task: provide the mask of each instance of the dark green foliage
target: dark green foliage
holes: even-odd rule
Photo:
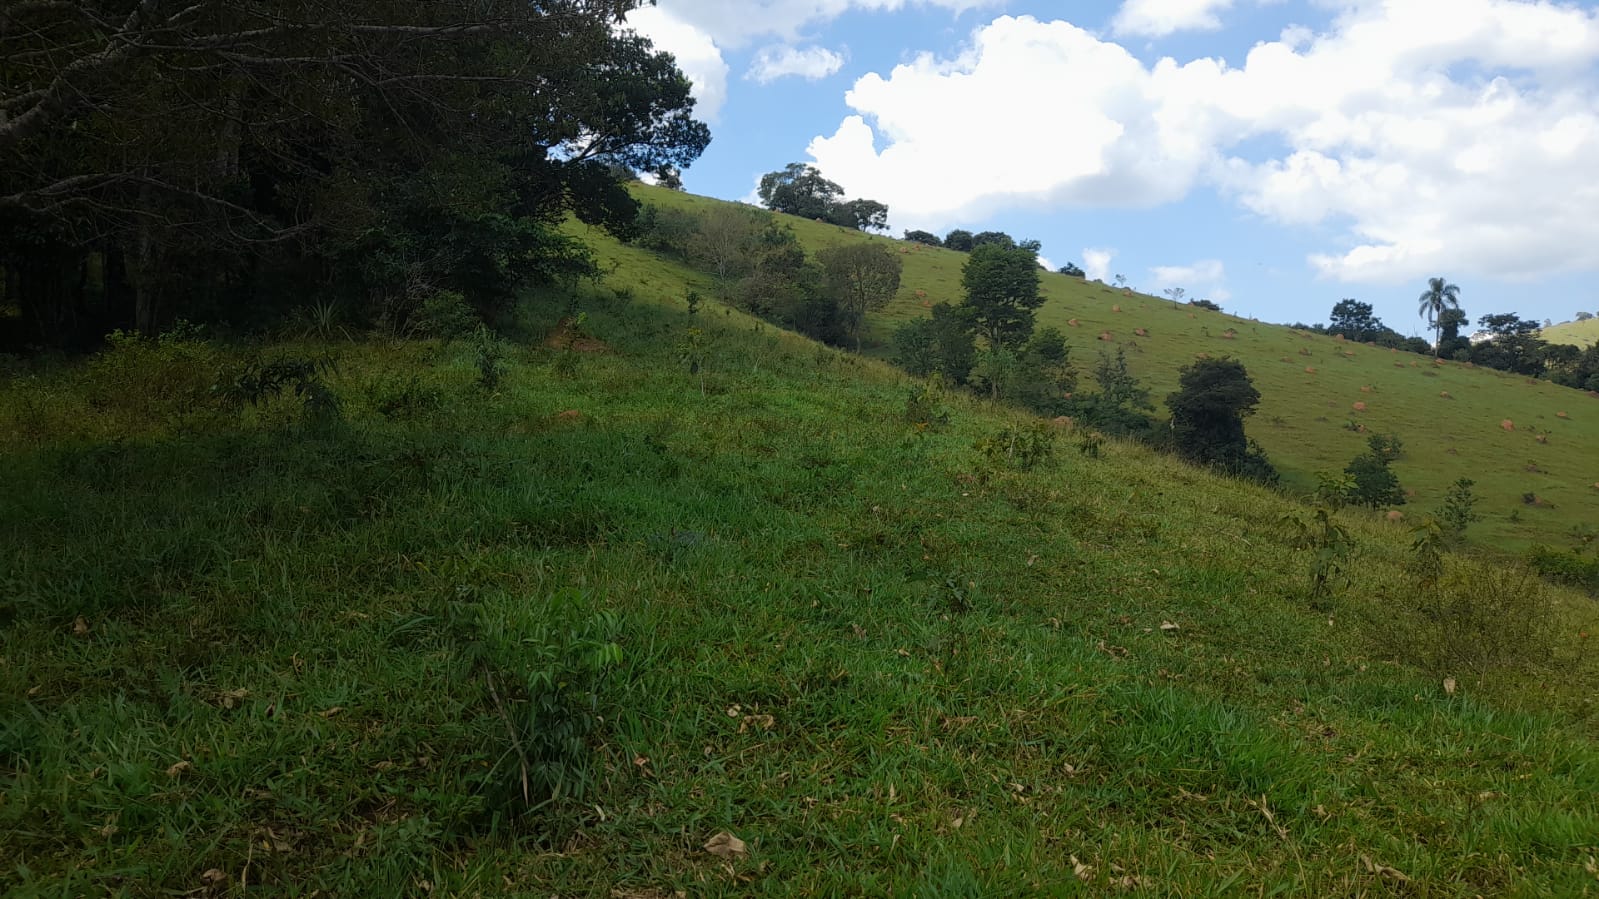
[[[1599,556],[1594,556],[1578,550],[1565,550],[1539,545],[1528,549],[1524,557],[1528,565],[1543,577],[1553,582],[1585,590],[1591,595],[1599,595]]]
[[[337,370],[336,362],[329,356],[315,358],[281,357],[270,361],[250,360],[240,370],[223,374],[213,390],[224,400],[233,405],[260,405],[287,392],[301,401],[303,418],[308,426],[325,427],[338,422],[341,416],[341,402],[337,394],[325,383],[324,376]]]
[[[1344,470],[1350,482],[1345,496],[1350,503],[1372,508],[1405,504],[1405,496],[1396,476],[1389,468],[1390,463],[1400,458],[1403,451],[1402,444],[1397,436],[1377,433],[1368,438],[1368,451],[1356,457]]]
[[[732,287],[732,299],[747,311],[819,340],[835,344],[843,342],[845,332],[837,303],[823,288],[823,275],[821,267],[809,259],[789,226],[774,219],[767,222],[755,238],[751,251],[750,272]]]
[[[1168,396],[1166,402],[1171,414],[1171,429],[1174,448],[1183,458],[1242,477],[1267,482],[1276,480],[1276,474],[1260,448],[1245,436],[1243,419],[1254,412],[1260,397],[1241,362],[1229,358],[1200,360],[1182,369],[1179,378],[1179,389]]]
[[[1442,317],[1449,309],[1458,310],[1460,288],[1441,277],[1430,278],[1428,289],[1419,295],[1419,314],[1426,319],[1430,328],[1434,329],[1437,336],[1434,345],[1435,359],[1442,347]]]
[[[1149,413],[1155,409],[1149,393],[1128,370],[1124,348],[1118,347],[1114,358],[1101,351],[1094,369],[1094,377],[1099,389],[1097,393],[1077,398],[1073,405],[1073,415],[1085,423],[1113,435],[1137,439],[1148,439],[1154,422]]]
[[[971,232],[963,229],[954,229],[947,234],[943,242],[944,246],[950,249],[966,252],[971,251],[974,247],[974,237]]]
[[[1374,341],[1390,331],[1373,312],[1371,304],[1345,297],[1332,308],[1326,333],[1344,336],[1348,340],[1363,342]]]
[[[1053,454],[1055,432],[1046,422],[1036,421],[1030,424],[1008,426],[977,442],[976,448],[990,462],[1001,464],[1020,470],[1029,470],[1049,460]]]
[[[424,300],[413,324],[415,332],[421,336],[437,338],[446,342],[467,336],[475,331],[481,324],[481,319],[468,303],[463,295],[456,291],[437,291]]]
[[[690,255],[693,240],[700,226],[699,217],[686,210],[642,204],[633,241],[643,248],[685,260]]]
[[[763,175],[758,185],[758,194],[764,207],[775,211],[861,230],[886,230],[888,209],[883,203],[866,199],[842,201],[843,187],[827,179],[813,166],[801,163],[789,163],[784,169]]]
[[[485,326],[479,326],[472,343],[474,364],[478,371],[478,382],[481,387],[491,392],[498,389],[505,372],[505,348],[499,337]]]
[[[1385,506],[1404,505],[1405,495],[1396,475],[1390,469],[1387,462],[1375,454],[1367,452],[1359,455],[1346,466],[1345,471],[1352,481],[1348,500],[1353,504],[1376,508]]]
[[[1434,515],[1447,536],[1454,541],[1461,541],[1470,524],[1481,519],[1474,509],[1476,501],[1472,491],[1475,481],[1462,477],[1453,482],[1447,491],[1441,505]]]
[[[458,291],[486,318],[503,311],[521,280],[558,282],[595,273],[588,252],[557,228],[569,215],[626,237],[639,211],[617,177],[688,164],[705,149],[710,131],[692,118],[691,87],[670,56],[615,24],[635,0],[549,6],[508,0],[349,1],[332,14],[322,2],[141,4],[137,16],[120,0],[8,5],[0,29],[0,102],[8,112],[0,127],[0,262],[34,343],[83,345],[120,326],[153,336],[178,316],[255,328],[274,323],[308,296],[370,297],[369,307],[348,309],[350,321],[404,334],[423,299],[438,290]]]
[[[1074,263],[1068,262],[1059,269],[1059,273],[1072,277],[1082,278],[1086,276],[1085,271]]]
[[[1036,309],[1042,304],[1036,254],[1027,250],[997,243],[988,243],[974,248],[963,268],[962,281],[965,292],[965,305],[969,312],[975,331],[994,347],[1019,347],[1031,336]]]
[[[906,230],[903,235],[904,240],[935,247],[941,247],[944,245],[942,240],[935,234],[921,230]]]
[[[866,199],[857,199],[836,204],[831,211],[830,221],[834,224],[863,231],[887,231],[888,206],[877,201]]]
[[[926,376],[938,371],[949,384],[964,385],[975,363],[976,353],[974,339],[963,309],[946,303],[938,303],[931,309],[931,317],[908,322],[895,331],[895,363],[916,376]]]
[[[910,388],[907,394],[904,413],[906,421],[919,431],[936,430],[950,421],[950,411],[944,403],[945,390],[942,376],[935,372],[925,381]]]
[[[990,244],[1010,248],[1018,246],[1017,242],[1007,233],[998,231],[985,231],[974,234],[972,238],[972,249]],[[1033,251],[1036,256],[1039,247],[1034,247]]]
[[[1331,596],[1337,582],[1347,583],[1349,579],[1348,571],[1354,548],[1354,543],[1348,531],[1335,520],[1336,506],[1321,505],[1315,508],[1309,523],[1294,515],[1285,515],[1281,522],[1291,530],[1290,546],[1311,554],[1310,587],[1309,596],[1316,604]]]
[[[611,677],[622,661],[620,616],[610,610],[595,610],[585,595],[567,588],[540,602],[527,602],[511,620],[487,615],[468,595],[451,607],[450,622],[464,679],[481,679],[494,712],[504,726],[504,743],[492,767],[472,775],[478,782],[488,829],[513,822],[552,803],[582,798],[594,786],[593,749],[608,711]]]
[[[972,374],[973,385],[989,393],[990,398],[1013,403],[1043,415],[1059,415],[1068,407],[1070,395],[1076,386],[1076,373],[1070,362],[1069,351],[1060,330],[1048,327],[1034,334],[1022,348],[1015,350],[1002,346],[991,346],[979,353]]]
[[[843,187],[827,179],[813,166],[801,163],[789,163],[783,170],[767,173],[761,177],[758,187],[758,194],[763,205],[774,211],[820,221],[830,221],[834,206],[843,194]]]
[[[1212,311],[1219,312],[1223,311],[1220,305],[1208,299],[1196,299],[1188,302],[1187,305]]]
[[[836,305],[838,325],[844,333],[854,340],[856,351],[860,350],[860,331],[866,312],[885,307],[899,289],[903,262],[887,243],[876,241],[864,243],[852,243],[826,248],[816,255],[822,269],[824,286]]]

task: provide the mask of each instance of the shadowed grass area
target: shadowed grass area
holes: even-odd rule
[[[352,895],[1106,895],[1582,895],[1599,889],[1599,753],[1593,704],[1599,673],[1585,637],[1599,625],[1591,600],[1551,590],[1552,635],[1525,662],[1475,671],[1436,670],[1414,645],[1389,639],[1427,607],[1407,567],[1409,534],[1349,512],[1353,579],[1312,608],[1306,555],[1293,549],[1280,517],[1304,512],[1276,495],[1113,441],[1091,459],[1062,434],[1049,461],[1025,473],[987,462],[973,444],[1022,418],[964,397],[948,396],[949,425],[919,430],[903,418],[911,381],[882,364],[822,348],[710,302],[691,320],[679,303],[697,276],[613,247],[631,302],[603,288],[582,296],[590,353],[545,345],[566,298],[535,300],[497,391],[483,389],[467,344],[289,344],[266,355],[335,358],[325,382],[343,402],[340,424],[308,424],[292,394],[239,410],[216,402],[206,385],[251,350],[190,342],[123,348],[86,365],[43,368],[0,385],[0,850],[7,895],[325,893]],[[674,350],[690,324],[712,340],[703,386]],[[747,844],[725,860],[703,847],[723,831]],[[1449,558],[1449,573],[1482,582],[1483,563]]]
[[[1076,367],[1088,373],[1100,351],[1126,350],[1130,370],[1149,387],[1158,405],[1177,386],[1178,369],[1204,356],[1237,358],[1244,363],[1263,398],[1248,430],[1265,448],[1290,489],[1310,493],[1318,471],[1338,472],[1365,448],[1370,432],[1399,434],[1407,452],[1393,467],[1404,487],[1414,491],[1404,511],[1413,517],[1437,508],[1450,484],[1462,477],[1473,478],[1482,518],[1469,536],[1486,547],[1518,549],[1540,542],[1564,546],[1573,526],[1599,526],[1599,398],[1547,382],[1342,340],[1192,307],[1098,283],[1047,272],[1041,276],[1046,303],[1038,312],[1038,326],[1057,326],[1066,334]],[[897,298],[886,310],[870,314],[864,333],[868,354],[889,357],[893,330],[939,302],[960,303],[963,253],[865,234],[784,215],[809,251],[845,241],[876,240],[892,244],[906,264]],[[659,278],[654,257],[598,239],[602,254],[621,262],[617,284]],[[704,212],[721,201],[641,185],[636,190],[644,202]],[[1405,321],[1389,322],[1404,331]]]

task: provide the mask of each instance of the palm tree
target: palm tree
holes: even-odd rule
[[[1418,313],[1427,319],[1429,327],[1435,331],[1434,352],[1436,360],[1440,347],[1440,318],[1445,309],[1459,309],[1459,286],[1448,283],[1444,277],[1429,278],[1429,288],[1419,296],[1420,305]]]

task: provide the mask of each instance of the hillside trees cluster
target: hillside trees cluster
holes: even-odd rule
[[[485,315],[495,312],[523,280],[552,281],[594,273],[587,249],[555,228],[569,214],[620,233],[633,227],[638,208],[616,181],[616,168],[674,172],[699,157],[710,137],[674,59],[618,24],[639,0],[267,0],[243,4],[225,0],[81,0],[71,3],[9,3],[0,9],[0,268],[4,269],[4,302],[19,314],[23,343],[85,345],[114,327],[156,333],[178,318],[256,324],[306,300],[342,305],[351,317],[400,330],[430,294],[456,290]]]
[[[843,199],[844,190],[840,185],[827,179],[813,166],[797,162],[788,164],[784,169],[762,175],[757,192],[763,205],[770,210],[865,231],[887,231],[888,206],[877,201],[861,198],[850,200]]]
[[[808,255],[790,226],[766,210],[738,204],[720,204],[702,213],[644,203],[630,239],[640,246],[684,260],[716,276],[717,294],[724,301],[767,320],[831,344],[860,346],[865,313],[885,306],[898,290],[903,262],[884,240],[842,244]]]

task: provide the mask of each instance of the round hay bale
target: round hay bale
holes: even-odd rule
[[[1355,412],[1367,412],[1367,405],[1363,402],[1358,401],[1353,403],[1352,407]]]
[[[1500,424],[1501,429],[1507,432],[1512,432],[1515,430],[1515,426],[1512,420],[1508,419],[1503,419]]]

